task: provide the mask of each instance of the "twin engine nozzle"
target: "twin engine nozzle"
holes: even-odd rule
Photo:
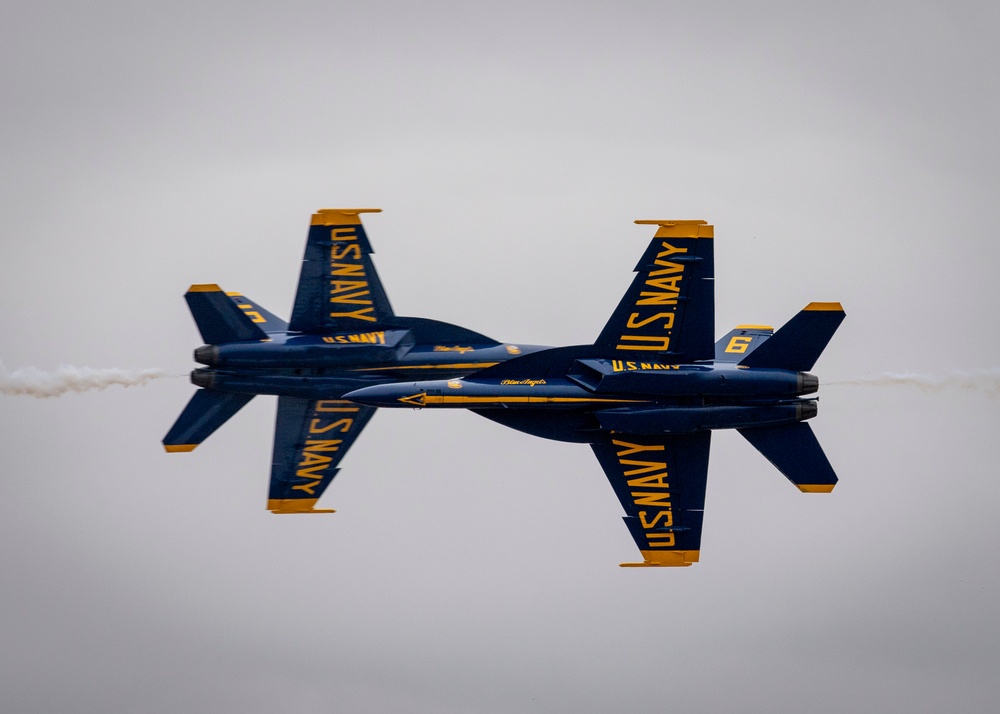
[[[194,349],[194,361],[208,366],[217,366],[219,351],[217,345],[204,345]]]

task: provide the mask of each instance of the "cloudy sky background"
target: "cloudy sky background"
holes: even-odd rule
[[[0,26],[0,203],[0,359],[9,371],[26,366],[158,367],[183,376],[200,341],[181,296],[190,283],[217,282],[288,316],[310,213],[322,206],[381,206],[386,212],[365,219],[396,312],[448,320],[510,342],[572,344],[594,340],[627,284],[651,231],[635,218],[703,218],[716,225],[718,333],[740,322],[780,325],[810,300],[841,300],[849,315],[815,370],[827,382],[909,371],[938,376],[999,367],[996,304],[1000,171],[999,10],[994,2],[766,3],[591,2],[360,4],[288,2],[262,7],[176,2],[38,3],[5,8]],[[259,397],[195,452],[166,455],[158,443],[194,389],[182,377],[56,399],[0,396],[0,499],[0,706],[7,711],[215,712],[812,711],[987,712],[999,700],[998,407],[995,372],[973,390],[827,386],[814,427],[842,481],[832,496],[802,495],[735,433],[715,433],[701,563],[688,569],[619,569],[637,556],[617,502],[589,448],[529,438],[468,414],[400,411],[378,413],[323,501],[336,515],[281,519],[264,511],[274,412],[274,398]]]

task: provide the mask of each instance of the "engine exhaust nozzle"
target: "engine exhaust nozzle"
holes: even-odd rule
[[[817,392],[819,388],[819,378],[812,374],[805,372],[798,372],[798,394],[809,394]]]

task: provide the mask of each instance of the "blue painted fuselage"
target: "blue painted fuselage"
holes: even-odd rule
[[[818,391],[819,380],[809,373],[782,369],[741,367],[731,363],[678,364],[587,358],[573,360],[566,370],[538,369],[548,352],[538,352],[534,356],[461,379],[401,381],[370,386],[345,394],[346,399],[373,407],[469,408],[514,427],[548,438],[567,441],[589,441],[597,430],[637,434],[685,433],[724,428],[744,428],[788,424],[811,418],[817,414],[816,400],[799,398]],[[561,418],[553,415],[541,422],[526,412],[559,411],[565,428],[554,428]],[[553,364],[566,363],[574,348],[551,350]],[[489,413],[494,410],[506,410],[507,414]],[[542,432],[531,427],[542,423]],[[592,346],[574,349],[593,351]]]
[[[252,395],[264,394],[312,399],[339,399],[347,392],[366,387],[406,380],[436,378],[453,379],[544,348],[537,346],[477,343],[475,333],[456,335],[473,338],[465,340],[445,339],[462,328],[427,320],[419,320],[419,325],[407,325],[407,318],[399,318],[396,326],[359,333],[345,333],[321,336],[288,332],[269,333],[267,341],[245,341],[203,346],[195,350],[195,360],[207,367],[194,370],[190,378],[197,386],[222,392]],[[432,338],[437,334],[444,339],[428,342],[417,341],[428,332]]]

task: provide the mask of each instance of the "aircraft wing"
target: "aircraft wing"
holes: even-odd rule
[[[591,445],[627,515],[624,520],[643,557],[642,563],[622,563],[622,567],[635,566],[687,566],[699,559],[711,431],[680,435],[638,436],[610,433],[607,441]]]
[[[320,209],[312,218],[289,329],[293,331],[315,334],[364,330],[393,316],[393,311],[370,256],[373,252],[360,218],[362,212],[377,212],[381,209]]]
[[[631,351],[635,358],[649,359],[655,356],[673,363],[712,359],[715,353],[714,302],[714,272],[713,227],[702,221],[640,221],[635,223],[658,225],[655,236],[635,268],[637,275],[595,343],[623,355]]]
[[[317,501],[339,470],[337,466],[375,412],[376,408],[354,404],[345,400],[315,400],[279,396],[268,503],[268,510],[277,513],[329,513],[333,510],[314,508]]]

